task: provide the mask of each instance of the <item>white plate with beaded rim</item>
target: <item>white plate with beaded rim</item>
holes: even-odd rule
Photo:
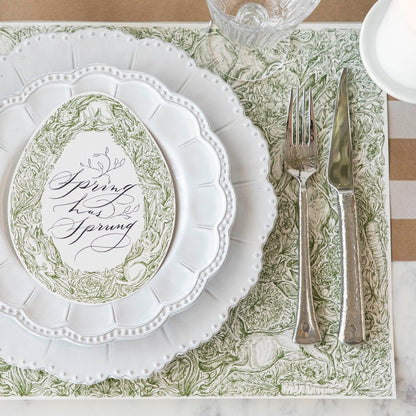
[[[72,73],[47,75],[30,84],[17,96],[11,97],[0,103],[0,119],[4,149],[15,147],[13,161],[27,141],[10,188],[9,223],[16,251],[26,268],[51,278],[46,282],[24,270],[12,254],[5,233],[0,234],[3,255],[8,257],[0,271],[0,309],[18,319],[25,327],[42,336],[67,339],[78,343],[95,344],[118,339],[144,336],[158,327],[171,315],[189,306],[201,293],[208,279],[218,271],[226,256],[229,240],[229,232],[235,213],[235,197],[229,179],[229,165],[223,146],[210,130],[202,113],[190,100],[172,93],[154,77],[142,73],[122,71],[106,66],[93,66],[79,69]],[[94,255],[92,241],[102,241],[100,233],[89,238],[85,230],[98,226],[106,215],[86,214],[86,208],[98,207],[105,212],[104,200],[113,201],[121,195],[127,197],[118,205],[111,203],[107,210],[114,214],[109,223],[132,224],[136,214],[131,208],[125,220],[126,209],[137,205],[140,195],[133,194],[134,187],[125,192],[128,179],[133,183],[138,176],[132,168],[132,179],[126,162],[120,167],[123,158],[133,160],[143,169],[148,165],[152,175],[148,180],[147,211],[142,213],[146,224],[153,224],[149,235],[141,232],[157,246],[167,247],[167,243],[156,238],[165,234],[163,225],[170,225],[170,218],[157,210],[160,201],[172,211],[172,191],[167,180],[160,182],[158,177],[169,174],[163,170],[163,164],[149,140],[142,146],[138,134],[148,138],[137,120],[142,120],[154,136],[169,165],[176,189],[176,220],[175,231],[167,256],[157,273],[136,290],[134,279],[126,296],[103,299],[100,291],[93,289],[101,283],[111,296],[118,295],[106,277],[113,278],[117,273],[106,270],[94,273],[99,277],[75,269],[73,285],[66,273],[66,259],[72,260],[72,253],[88,248],[85,267],[96,267],[98,261],[111,260],[109,250]],[[127,253],[120,276],[130,273],[136,263],[143,264],[144,260]],[[114,246],[118,235],[114,230],[105,234],[105,242],[95,247]],[[150,259],[155,258],[132,240],[131,246]],[[119,155],[110,165],[103,176],[102,171],[111,155]],[[123,192],[109,192],[108,182],[113,189],[115,184]],[[125,145],[126,151],[112,140],[112,135]],[[151,158],[144,159],[144,146],[150,151]],[[130,282],[125,278],[119,285],[124,289]],[[54,248],[42,247],[43,240]],[[57,230],[65,238],[55,238]],[[76,249],[64,254],[68,246]],[[88,140],[92,140],[92,147],[88,151]],[[152,222],[152,215],[157,216],[156,223]],[[8,181],[3,172],[2,181]]]
[[[62,379],[75,383],[91,384],[110,377],[133,379],[140,377],[149,377],[153,372],[161,369],[177,355],[196,347],[217,332],[227,317],[229,309],[248,293],[249,288],[255,284],[262,266],[262,248],[273,226],[276,216],[276,198],[268,178],[270,156],[265,141],[260,132],[244,114],[244,110],[229,85],[208,71],[199,69],[186,53],[172,45],[157,39],[136,39],[119,31],[93,28],[67,33],[40,35],[23,42],[0,61],[0,69],[4,76],[0,80],[0,99],[12,95],[28,83],[48,73],[70,72],[77,68],[98,63],[151,74],[160,80],[170,89],[195,102],[204,114],[212,129],[223,144],[229,157],[231,177],[237,200],[236,214],[230,236],[230,244],[226,260],[220,270],[207,284],[205,289],[192,306],[172,316],[159,328],[143,338],[128,340],[118,340],[104,344],[87,346],[36,336],[26,330],[13,319],[5,314],[0,314],[0,355],[9,363],[32,369],[42,369]],[[5,164],[0,164],[0,169],[9,170],[10,160],[3,154]]]

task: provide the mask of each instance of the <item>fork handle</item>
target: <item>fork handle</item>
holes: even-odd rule
[[[299,188],[299,277],[298,302],[296,322],[293,338],[293,342],[304,344],[313,344],[321,341],[321,337],[316,320],[313,302],[310,266],[309,241],[308,212],[307,190],[305,184],[300,183]]]
[[[360,344],[365,338],[365,327],[363,301],[362,283],[358,237],[357,217],[355,196],[353,192],[338,192],[341,244],[342,278],[342,300],[340,326],[339,330],[338,339],[342,342],[348,344]]]

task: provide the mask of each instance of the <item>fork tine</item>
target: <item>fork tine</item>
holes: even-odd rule
[[[295,119],[295,124],[296,128],[295,137],[295,145],[299,145],[300,144],[299,137],[299,88],[297,88],[296,96],[296,100]]]
[[[287,123],[286,130],[286,149],[290,149],[289,148],[293,143],[293,87],[291,90],[288,109]]]
[[[301,136],[301,140],[300,144],[307,144],[307,139],[305,133],[306,135],[305,124],[306,112],[306,108],[305,103],[306,105],[305,96],[305,89],[303,86],[302,91],[302,125]]]
[[[314,153],[318,152],[317,151],[316,131],[315,122],[314,110],[313,103],[312,92],[310,88],[309,90],[309,143],[313,148]]]

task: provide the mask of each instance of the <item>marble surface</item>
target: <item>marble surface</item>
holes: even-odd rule
[[[216,399],[165,399],[147,399],[71,400],[22,400],[14,399],[0,401],[0,414],[14,416],[46,416],[59,414],[61,416],[73,415],[108,416],[122,413],[125,416],[139,412],[147,416],[165,415],[174,416],[222,416],[235,415],[244,416],[309,415],[320,416],[333,415],[342,409],[344,413],[359,416],[375,415],[380,416],[412,416],[416,414],[416,332],[411,332],[410,325],[416,317],[416,309],[414,305],[416,294],[416,262],[393,262],[393,298],[397,393],[397,400],[347,399],[334,400],[296,399],[283,399],[267,400],[249,399],[245,400],[237,399],[226,400]]]

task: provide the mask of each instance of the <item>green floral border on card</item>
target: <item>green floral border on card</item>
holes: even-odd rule
[[[146,128],[127,107],[111,97],[99,94],[85,94],[74,97],[58,108],[35,134],[26,147],[15,174],[10,195],[10,210],[9,221],[15,247],[29,272],[45,287],[67,299],[83,303],[103,303],[119,299],[134,293],[154,275],[160,266],[167,252],[172,237],[175,217],[175,199],[173,181],[160,149]],[[139,239],[135,241],[123,261],[115,267],[99,271],[89,271],[74,269],[63,260],[51,237],[44,233],[42,223],[42,195],[52,170],[68,144],[80,133],[89,131],[109,133],[116,144],[121,147],[134,166],[138,183],[143,193],[144,211],[144,228]],[[139,275],[136,272],[138,263],[141,267]]]
[[[385,120],[386,96],[369,78],[361,62],[359,51],[359,29],[333,28],[296,30],[285,45],[290,49],[282,50],[278,46],[268,54],[257,52],[263,69],[245,68],[249,71],[260,71],[277,64],[284,54],[285,67],[265,81],[250,83],[230,82],[245,109],[246,113],[263,132],[268,143],[272,161],[270,177],[279,200],[278,219],[264,250],[264,266],[258,282],[249,293],[231,312],[220,332],[203,345],[176,358],[161,371],[148,378],[134,381],[109,379],[91,386],[76,385],[64,382],[41,371],[23,370],[0,361],[0,394],[5,396],[174,397],[285,397],[312,396],[339,397],[391,397],[395,394],[390,306],[390,282],[387,142]],[[350,68],[349,86],[354,159],[363,273],[367,334],[366,343],[354,347],[340,344],[337,339],[341,298],[340,249],[336,195],[326,182],[326,174],[329,143],[339,73],[345,65]],[[320,147],[320,170],[311,180],[309,188],[311,254],[314,297],[318,321],[323,337],[322,345],[300,346],[291,342],[297,299],[297,184],[282,169],[287,102],[291,88],[298,85],[311,86],[314,94],[316,122]],[[183,49],[196,60],[198,65],[216,69],[206,58],[206,28],[187,28],[174,26],[136,27],[111,26],[139,38],[154,37],[170,42]],[[27,26],[3,26],[0,30],[0,50],[7,52],[17,43],[31,36],[46,32],[74,32],[81,26]]]

